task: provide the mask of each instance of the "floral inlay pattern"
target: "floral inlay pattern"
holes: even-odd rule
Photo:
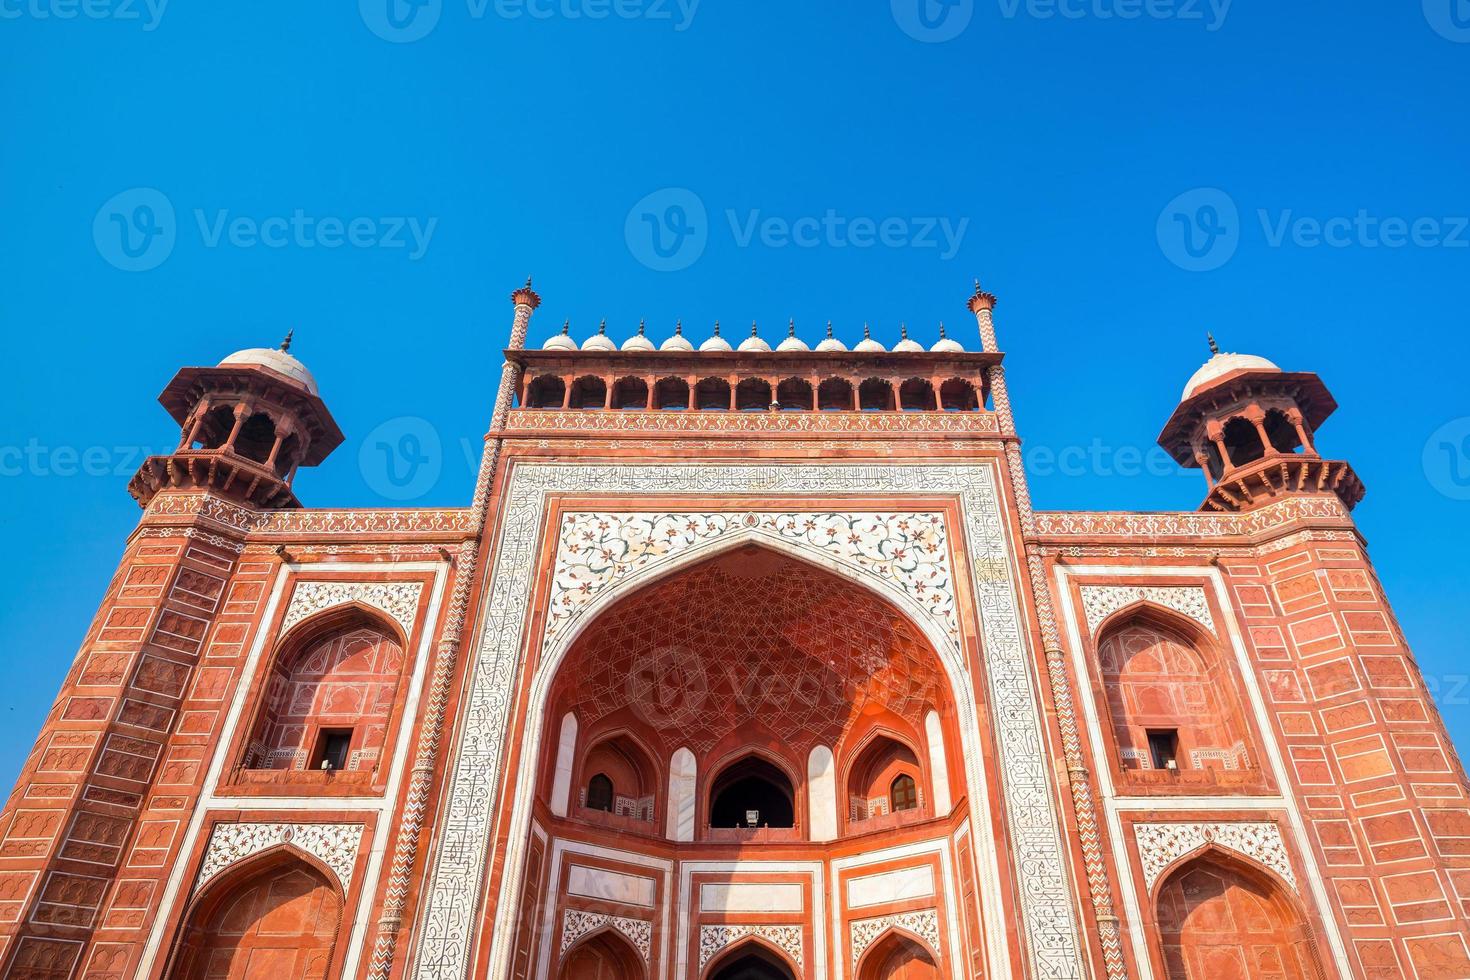
[[[214,827],[195,886],[196,890],[227,868],[247,858],[277,845],[288,844],[319,859],[335,873],[345,893],[350,886],[363,830],[363,824],[297,824],[223,823]]]
[[[1180,858],[1211,844],[1239,853],[1276,872],[1289,887],[1296,888],[1296,878],[1279,826],[1273,822],[1252,823],[1157,823],[1136,825],[1135,832],[1147,887],[1152,888],[1164,871]]]
[[[700,932],[700,964],[701,970],[724,949],[747,937],[759,937],[789,954],[798,967],[803,966],[803,950],[802,927],[794,925],[756,925],[734,924],[726,925],[702,926]]]
[[[885,577],[944,625],[952,640],[958,637],[954,592],[944,522],[939,514],[783,513],[732,512],[667,514],[627,513],[583,513],[566,515],[561,529],[545,643],[549,647],[593,599],[631,573],[664,561],[698,545],[746,531],[815,548],[835,559]]]
[[[564,912],[560,953],[564,954],[583,937],[606,926],[614,929],[629,939],[646,961],[651,956],[652,924],[646,921],[567,908]]]
[[[921,938],[937,953],[940,947],[938,910],[930,909],[854,921],[850,925],[852,960],[855,966],[865,950],[884,933],[890,929],[902,929]]]
[[[359,602],[384,612],[398,623],[407,635],[411,633],[423,586],[420,582],[385,583],[301,581],[296,584],[281,627],[283,634],[307,618],[332,608],[352,602]]]
[[[1099,624],[1116,612],[1138,602],[1151,602],[1194,620],[1211,633],[1215,632],[1214,622],[1205,591],[1198,587],[1111,586],[1090,585],[1081,587],[1082,604],[1090,631],[1095,632]]]

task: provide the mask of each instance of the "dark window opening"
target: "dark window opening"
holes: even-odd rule
[[[1178,731],[1166,730],[1148,731],[1147,737],[1152,767],[1157,770],[1178,770]]]
[[[610,778],[604,774],[598,773],[591,778],[588,785],[586,805],[588,809],[606,812],[612,812],[614,807],[614,787]]]
[[[794,795],[789,779],[776,766],[757,758],[748,758],[728,768],[716,781],[712,790],[710,826],[714,828],[794,828]]]
[[[1265,449],[1255,425],[1244,417],[1235,417],[1225,424],[1224,431],[1224,442],[1231,465],[1239,467],[1263,458],[1265,454]]]
[[[918,807],[917,785],[913,777],[906,774],[897,777],[893,782],[890,789],[890,808],[892,812],[896,812],[914,809]]]
[[[749,952],[732,959],[711,976],[710,980],[791,980],[792,974],[789,968],[775,960],[773,956],[761,950]]]
[[[1300,452],[1302,448],[1296,428],[1281,410],[1273,410],[1266,415],[1265,428],[1272,447],[1276,452],[1284,454]]]
[[[353,733],[352,729],[324,729],[319,733],[316,750],[312,760],[312,768],[328,771],[339,771],[346,768]]]

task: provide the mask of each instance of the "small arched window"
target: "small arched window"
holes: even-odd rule
[[[890,789],[890,808],[891,812],[905,811],[917,808],[918,804],[917,786],[912,776],[905,774],[897,777],[892,783]]]
[[[606,812],[613,812],[614,787],[610,778],[601,772],[591,778],[588,785],[586,805],[588,809]]]

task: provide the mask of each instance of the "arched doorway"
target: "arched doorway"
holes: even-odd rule
[[[756,828],[760,827],[789,828],[795,827],[794,792],[790,779],[778,767],[756,756],[749,756],[723,769],[712,785],[710,809],[710,826],[714,828]]]
[[[858,980],[938,980],[939,972],[933,958],[927,950],[918,943],[896,932],[890,932],[864,955],[858,974]]]
[[[776,954],[755,943],[747,943],[719,960],[707,975],[708,980],[795,980],[795,976],[789,966]]]
[[[1182,865],[1160,887],[1157,903],[1158,925],[1168,980],[1319,980],[1323,975],[1313,939],[1298,910],[1284,891],[1264,873],[1212,853]]]
[[[336,886],[315,867],[289,853],[277,853],[214,883],[191,913],[169,976],[173,980],[321,980],[327,976],[341,919],[342,901]]]
[[[644,973],[643,964],[635,950],[617,933],[605,930],[580,943],[567,954],[563,961],[558,975],[560,980],[641,980]]]

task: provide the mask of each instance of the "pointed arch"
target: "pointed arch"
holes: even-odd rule
[[[1152,901],[1157,950],[1167,980],[1187,980],[1200,975],[1226,979],[1268,976],[1289,980],[1318,980],[1325,976],[1318,946],[1308,915],[1292,891],[1275,874],[1246,857],[1210,844],[1177,863],[1160,880]]]
[[[898,922],[890,923],[869,942],[858,957],[852,975],[858,980],[938,980],[940,956],[927,939]]]
[[[799,959],[766,936],[758,933],[751,933],[735,939],[712,955],[699,973],[702,980],[797,980],[803,976],[802,966]],[[750,962],[750,973],[743,973],[739,967]]]
[[[630,939],[609,921],[579,937],[560,954],[557,972],[558,980],[645,980],[648,971],[644,955],[634,947]]]
[[[241,861],[211,879],[187,905],[163,976],[168,980],[203,980],[218,975],[220,964],[241,964],[245,970],[311,978],[326,977],[336,958],[346,899],[334,872],[310,854],[284,843]]]

